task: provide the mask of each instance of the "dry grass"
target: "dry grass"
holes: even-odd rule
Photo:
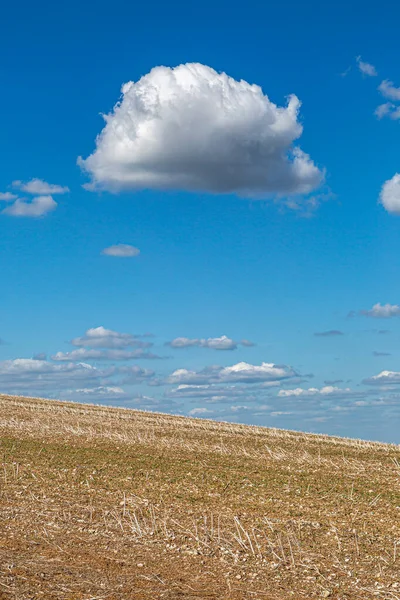
[[[97,599],[269,599],[310,598],[359,599],[400,599],[400,451],[396,446],[133,411],[0,395],[0,599]]]

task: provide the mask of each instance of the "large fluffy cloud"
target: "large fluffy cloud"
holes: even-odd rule
[[[384,207],[389,213],[400,215],[400,174],[396,173],[392,178],[386,181],[383,185],[381,190],[379,199],[381,203]]]
[[[78,159],[79,164],[92,178],[92,188],[105,189],[112,191],[146,189],[176,189],[217,193],[237,193],[243,196],[264,197],[273,195],[306,194],[319,186],[323,179],[323,174],[312,161],[294,142],[301,136],[303,128],[298,119],[300,102],[295,95],[290,96],[286,107],[279,107],[270,101],[259,86],[236,80],[207,66],[196,63],[188,63],[172,68],[162,66],[154,68],[137,82],[131,81],[122,86],[122,96],[112,112],[104,117],[106,124],[96,141],[96,150],[86,160]]]

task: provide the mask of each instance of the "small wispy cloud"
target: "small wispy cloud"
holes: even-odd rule
[[[140,250],[133,246],[126,244],[116,244],[118,245],[113,245],[106,248],[102,250],[101,254],[108,256],[117,257],[135,257],[140,254]]]
[[[385,181],[382,187],[380,192],[379,201],[388,212],[396,215],[400,215],[400,174],[396,173],[392,178]]]
[[[29,181],[25,182],[18,180],[12,182],[12,186],[16,189],[18,189],[26,193],[39,196],[45,195],[49,195],[64,194],[70,192],[69,187],[52,184],[38,178],[34,178]]]
[[[380,120],[387,117],[394,121],[400,120],[400,107],[398,103],[400,102],[400,87],[396,87],[391,80],[383,80],[379,86],[378,89],[382,96],[389,101],[380,104],[376,109],[374,113],[376,117]]]
[[[373,77],[378,75],[376,68],[373,65],[362,60],[361,56],[356,56],[356,60],[358,67],[362,74],[368,76]]]
[[[104,350],[81,348],[67,352],[58,352],[50,358],[54,361],[84,361],[88,360],[109,361],[119,361],[143,359],[161,359],[162,357],[144,350],[140,349],[130,351],[128,350],[118,350],[116,349]]]
[[[281,390],[277,393],[279,398],[322,398],[330,398],[341,399],[360,396],[364,392],[354,391],[349,388],[341,388],[334,386],[325,386],[321,388],[307,388],[309,389],[299,388]]]
[[[36,218],[41,217],[55,210],[57,205],[52,196],[48,195],[46,196],[41,196],[35,197],[30,201],[23,199],[18,199],[9,206],[8,205],[1,213],[14,217],[25,217]]]
[[[342,72],[340,74],[341,77],[346,77],[348,75],[352,68],[351,65],[349,66]]]
[[[400,87],[396,87],[391,80],[385,80],[383,81],[382,81],[378,88],[378,89],[383,96],[393,101],[400,101]]]
[[[225,335],[213,338],[194,338],[178,337],[167,343],[164,345],[177,349],[196,347],[206,348],[223,351],[236,350],[239,344],[245,347],[252,347],[256,344],[250,341],[251,340],[244,339],[239,342],[237,342]]]
[[[237,344],[234,340],[224,335],[219,337],[213,338],[192,338],[180,337],[176,338],[171,341],[166,343],[166,345],[176,349],[180,349],[192,347],[196,347],[207,348],[217,350],[233,350],[237,349]]]
[[[400,120],[400,107],[397,106],[390,102],[382,104],[378,106],[374,112],[375,115],[379,120],[387,116],[388,117],[393,120]]]
[[[373,351],[373,355],[376,357],[382,357],[391,356],[391,353],[378,351]]]
[[[148,348],[152,346],[153,342],[145,342],[137,338],[142,337],[127,333],[124,333],[108,329],[102,326],[97,327],[88,329],[83,336],[77,337],[71,340],[72,345],[80,347],[100,348],[117,349],[121,349],[133,346],[144,348]]]
[[[241,345],[245,347],[254,347],[256,344],[253,342],[247,339],[242,339],[240,342]]]
[[[314,336],[321,337],[332,337],[343,336],[344,334],[342,331],[338,330],[327,330],[329,331],[316,332],[315,331]]]
[[[18,197],[17,195],[10,192],[1,192],[0,195],[0,201],[2,201],[9,202],[17,199]]]

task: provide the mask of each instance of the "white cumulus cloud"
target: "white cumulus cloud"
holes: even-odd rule
[[[35,218],[43,216],[52,211],[58,206],[51,195],[41,196],[35,197],[30,201],[22,199],[18,199],[11,205],[6,207],[2,212],[4,214],[15,217],[28,217]]]
[[[307,194],[322,183],[324,175],[313,162],[294,142],[302,135],[303,127],[298,119],[300,102],[295,95],[290,95],[287,106],[280,107],[270,101],[259,86],[236,80],[207,66],[197,63],[188,63],[172,68],[161,66],[154,68],[137,82],[130,81],[122,86],[122,96],[111,113],[105,116],[105,127],[97,138],[95,151],[85,160],[78,158],[79,165],[90,175],[93,183],[87,187],[113,191],[147,189],[175,189],[216,193],[232,193],[256,198],[294,194]]]
[[[43,180],[36,178],[34,178],[27,182],[23,182],[19,180],[14,181],[12,184],[13,187],[27,193],[34,195],[47,195],[64,194],[70,191],[68,187],[64,187],[59,185],[50,184]]]
[[[294,376],[295,374],[292,369],[285,366],[278,366],[272,363],[261,363],[261,365],[253,365],[245,362],[241,362],[232,366],[223,368],[220,373],[219,376],[222,381],[239,381],[243,382],[262,381],[272,381],[279,380]]]
[[[126,244],[116,244],[118,245],[113,245],[102,250],[102,254],[105,255],[115,257],[134,257],[140,255],[140,250],[133,246]]]
[[[389,213],[400,215],[400,174],[396,173],[393,177],[385,182],[382,187],[379,198],[380,202]]]

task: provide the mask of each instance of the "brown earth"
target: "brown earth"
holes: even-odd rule
[[[256,599],[287,600],[291,598],[373,599],[400,599],[400,449],[396,446],[126,410],[0,395],[0,600],[56,599],[81,600],[159,599],[171,600],[208,599],[221,600]]]

